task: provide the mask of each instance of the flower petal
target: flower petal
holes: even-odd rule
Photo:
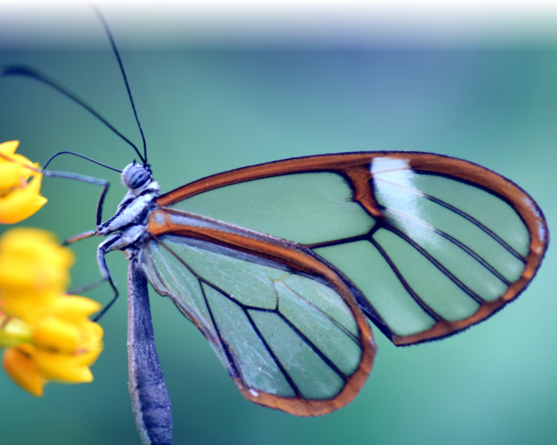
[[[10,141],[2,143],[0,143],[0,154],[7,156],[13,155],[18,147],[20,142],[17,140],[13,140],[15,141]]]
[[[0,223],[5,224],[13,224],[21,221],[36,213],[47,201],[47,199],[39,195],[39,191],[43,175],[37,174],[28,186],[21,188],[17,188],[5,196],[0,198]]]
[[[3,359],[3,366],[5,371],[16,384],[33,395],[40,397],[43,395],[43,388],[46,382],[46,380],[40,376],[39,371],[32,358],[32,357],[19,347],[11,347],[5,351]]]
[[[99,303],[89,298],[78,296],[62,296],[53,301],[49,305],[48,310],[49,314],[68,320],[77,321],[83,320],[92,314],[99,311],[103,306]]]
[[[93,381],[93,376],[89,368],[81,363],[82,359],[81,354],[75,355],[66,355],[48,351],[38,350],[34,358],[38,369],[41,375],[45,378],[68,383],[85,383]]]
[[[14,163],[4,162],[0,158],[0,196],[5,196],[10,192],[10,188],[16,187],[21,185],[22,181],[24,181],[28,178],[22,177],[22,172],[23,168]]]
[[[41,169],[38,164],[34,164],[27,158],[18,154],[14,154],[6,158],[0,156],[0,195],[5,196],[10,190],[10,188],[16,187],[25,188],[28,178],[34,175],[41,174],[37,171]]]
[[[27,293],[15,291],[10,291],[2,290],[1,294],[2,306],[3,311],[11,316],[18,317],[28,322],[34,321],[37,307],[48,305],[52,301],[59,297],[59,294],[54,292],[45,292],[39,293],[33,292]]]
[[[74,260],[74,256],[70,249],[60,246],[53,235],[48,232],[36,229],[18,228],[6,232],[0,240],[0,296],[4,304],[4,311],[9,315],[17,316],[27,320],[32,311],[36,307],[50,304],[54,298],[58,298],[65,293],[65,289],[69,281],[69,274],[68,270]]]
[[[79,328],[76,324],[51,316],[42,318],[35,326],[34,339],[34,344],[41,349],[47,349],[64,354],[73,354],[77,352],[80,345],[81,333]]]

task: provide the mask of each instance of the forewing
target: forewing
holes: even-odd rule
[[[321,156],[288,160],[241,169],[199,180],[161,197],[157,203],[163,207],[205,216],[302,244],[323,258],[359,289],[352,290],[364,312],[395,344],[402,345],[431,340],[453,334],[488,317],[512,300],[527,286],[539,266],[548,242],[547,226],[540,210],[530,196],[509,180],[483,167],[458,159],[424,153],[373,152]]]
[[[256,403],[304,416],[325,414],[343,406],[354,398],[370,372],[375,348],[369,325],[354,299],[340,279],[329,283],[325,278],[297,271],[283,262],[272,261],[213,244],[181,236],[161,235],[148,241],[140,251],[140,262],[152,284],[159,293],[170,296],[182,313],[198,327],[208,340],[229,373],[245,397]],[[309,257],[305,261],[317,263],[317,259]]]

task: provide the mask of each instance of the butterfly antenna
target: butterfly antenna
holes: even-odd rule
[[[119,173],[122,173],[122,171],[108,165],[95,160],[86,156],[82,155],[78,153],[67,151],[62,151],[53,155],[49,158],[45,164],[42,169],[44,171],[50,163],[52,161],[57,157],[64,154],[67,154],[82,158],[96,164]]]
[[[0,76],[26,76],[41,82],[53,88],[75,102],[88,111],[113,132],[131,146],[143,161],[143,158],[137,147],[127,138],[121,133],[94,109],[67,89],[45,75],[33,69],[21,66],[10,66],[0,70]]]
[[[144,165],[147,166],[147,151],[146,142],[142,126],[138,117],[137,111],[124,67],[118,50],[114,39],[106,21],[101,13],[98,9],[93,6],[93,8],[101,21],[109,38],[113,51],[116,57],[122,74],[133,111],[142,139],[143,143],[143,148],[144,156],[140,157]]]

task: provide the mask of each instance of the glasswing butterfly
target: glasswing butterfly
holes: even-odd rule
[[[148,304],[147,279],[160,294],[169,296],[183,315],[200,329],[244,396],[255,403],[302,416],[322,415],[340,408],[355,398],[371,371],[376,349],[369,320],[396,345],[408,345],[448,337],[491,316],[520,294],[536,274],[548,244],[548,229],[541,211],[531,197],[511,181],[483,167],[460,159],[428,153],[408,152],[356,152],[291,159],[239,169],[204,178],[162,195],[152,176],[145,147],[139,163],[129,164],[122,172],[122,182],[130,189],[113,217],[101,224],[104,191],[97,211],[97,229],[69,240],[74,241],[93,235],[107,236],[97,251],[102,276],[118,294],[103,257],[112,250],[123,250],[130,261],[128,277],[130,390],[137,424],[144,443],[170,443],[172,422],[169,399],[155,349]],[[75,96],[36,71],[15,67],[4,70],[5,75],[27,75],[55,87],[110,125]],[[107,29],[120,65],[120,56]]]

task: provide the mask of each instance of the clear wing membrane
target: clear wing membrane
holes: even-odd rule
[[[174,205],[176,209],[209,217],[302,244],[318,243],[368,232],[374,226],[374,221],[357,202],[353,201],[351,188],[341,175],[327,172],[317,173],[294,174],[260,179],[236,184],[199,194]]]
[[[179,236],[165,235],[147,242],[140,251],[140,262],[152,284],[159,293],[170,296],[180,311],[196,325],[208,339],[219,358],[244,394],[257,403],[270,405],[258,397],[262,394],[271,395],[283,399],[323,401],[333,399],[339,395],[356,372],[362,360],[364,341],[361,336],[355,313],[337,292],[319,280],[295,272],[282,265],[206,243]]]
[[[305,245],[341,272],[362,294],[355,290],[355,295],[364,311],[396,344],[408,344],[449,335],[485,318],[516,296],[533,276],[547,245],[547,232],[543,216],[531,198],[508,180],[482,167],[463,161],[435,155],[414,153],[364,153],[303,158],[259,166],[261,170],[274,170],[275,174],[259,174],[258,166],[217,175],[204,191],[193,193],[189,198],[186,185],[181,199],[173,198],[168,207],[183,211],[203,215]],[[270,296],[259,301],[257,313],[246,311],[259,335],[274,336],[262,327],[268,320],[277,330],[285,329],[282,318],[265,312],[274,300]],[[267,292],[287,303],[281,292],[294,292],[285,281],[277,281]],[[338,372],[333,372],[325,379],[333,392]],[[350,336],[338,327],[339,336],[348,346]],[[334,368],[323,365],[328,372]],[[334,320],[349,332],[349,328]]]

